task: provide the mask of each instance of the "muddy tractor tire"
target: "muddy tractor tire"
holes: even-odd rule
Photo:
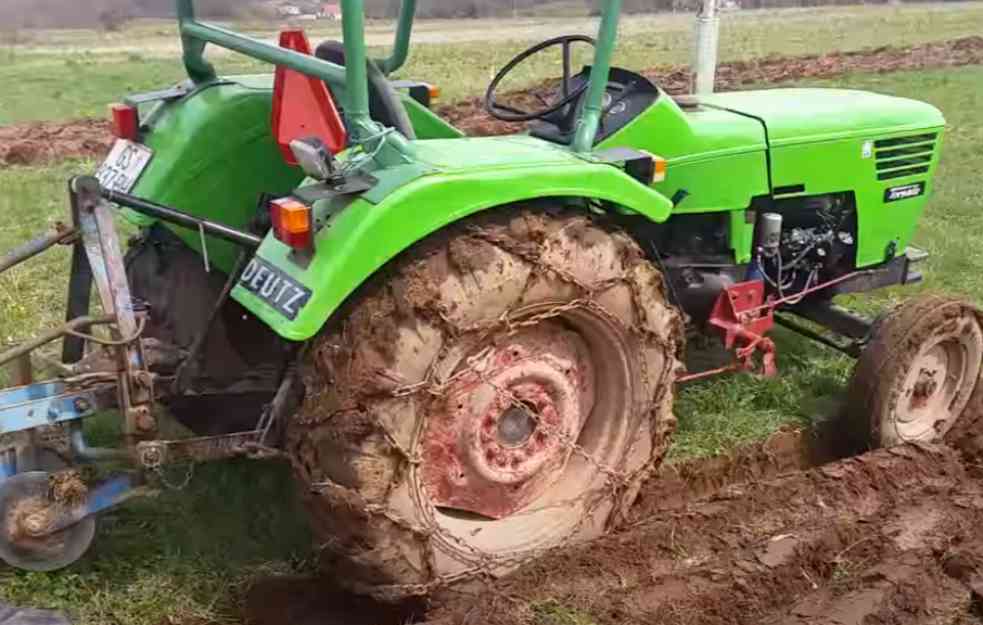
[[[662,277],[627,234],[601,226],[580,212],[511,207],[462,222],[432,236],[398,257],[361,289],[310,347],[304,369],[306,402],[288,426],[287,443],[313,524],[321,567],[351,590],[385,600],[397,600],[466,579],[501,575],[557,546],[598,536],[622,518],[642,483],[664,459],[676,421],[671,408],[684,331],[680,315],[667,301]]]
[[[964,301],[936,296],[922,296],[904,303],[888,313],[876,324],[871,338],[855,368],[847,397],[844,428],[855,451],[892,446],[910,442],[942,442],[965,437],[980,419],[980,405],[983,400],[983,313]]]

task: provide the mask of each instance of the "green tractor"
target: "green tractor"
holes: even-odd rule
[[[908,245],[931,191],[945,124],[939,110],[920,102],[856,91],[794,88],[673,98],[640,74],[612,66],[621,2],[605,2],[596,39],[577,34],[544,41],[511,61],[490,85],[485,104],[494,118],[530,124],[526,134],[470,139],[430,111],[428,85],[388,79],[406,61],[416,2],[403,0],[391,57],[367,58],[362,0],[342,0],[344,43],[325,42],[313,50],[302,31],[287,31],[274,46],[196,20],[191,0],[177,1],[188,81],[163,91],[132,96],[112,110],[117,143],[96,176],[72,179],[72,222],[8,254],[1,271],[61,242],[74,247],[66,324],[0,356],[0,364],[17,364],[19,385],[0,393],[0,558],[17,567],[47,571],[70,565],[89,548],[98,513],[146,492],[153,475],[169,465],[240,456],[289,460],[315,532],[320,563],[347,588],[388,600],[423,594],[445,584],[507,572],[555,547],[598,536],[624,519],[643,482],[657,473],[674,429],[673,402],[677,383],[733,370],[776,375],[776,347],[767,334],[776,322],[859,358],[842,429],[856,450],[964,436],[980,412],[983,335],[980,312],[970,304],[938,297],[921,297],[870,321],[833,303],[835,296],[916,282],[923,253]],[[528,110],[498,93],[513,68],[547,49],[559,50],[555,94]],[[687,373],[681,363],[686,335],[697,332],[719,337],[734,359],[724,367]],[[89,447],[81,422],[107,406],[120,410],[127,445],[122,450]],[[208,43],[275,65],[270,75],[220,77],[202,55]],[[63,338],[59,378],[42,383],[31,380],[30,351]],[[131,469],[90,485],[73,466],[112,460]],[[163,440],[158,432],[160,405],[194,433],[189,439]],[[141,228],[124,255],[112,220],[117,211]],[[574,68],[574,46],[595,46],[591,65]],[[93,283],[102,308],[89,301]]]

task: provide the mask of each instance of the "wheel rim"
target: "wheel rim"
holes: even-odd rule
[[[618,470],[633,429],[630,416],[635,386],[632,378],[635,366],[627,339],[617,323],[593,310],[576,309],[505,336],[469,341],[454,350],[443,371],[449,381],[443,398],[436,401],[420,439],[422,462],[413,484],[449,550],[458,552],[462,543],[485,554],[500,555],[537,546],[575,532],[605,487],[605,470]]]
[[[957,331],[934,336],[921,347],[908,370],[903,384],[895,413],[894,426],[899,442],[939,440],[950,430],[965,408],[979,378],[981,360],[983,356],[983,334],[974,318],[963,318],[959,324]]]

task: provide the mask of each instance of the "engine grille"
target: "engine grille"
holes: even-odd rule
[[[874,142],[877,179],[882,181],[897,178],[920,174],[927,173],[936,148],[937,133],[922,134],[878,140]]]

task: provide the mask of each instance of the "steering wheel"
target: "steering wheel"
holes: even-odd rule
[[[509,61],[495,77],[489,86],[485,96],[484,104],[488,113],[497,119],[509,122],[522,122],[545,118],[560,111],[575,100],[587,90],[588,82],[571,91],[571,80],[572,76],[570,48],[572,44],[581,42],[596,46],[595,39],[585,35],[566,35],[544,41],[524,51]],[[561,96],[555,103],[546,105],[544,109],[532,111],[526,111],[498,102],[496,96],[499,85],[516,67],[530,57],[552,47],[563,45],[563,78]]]

